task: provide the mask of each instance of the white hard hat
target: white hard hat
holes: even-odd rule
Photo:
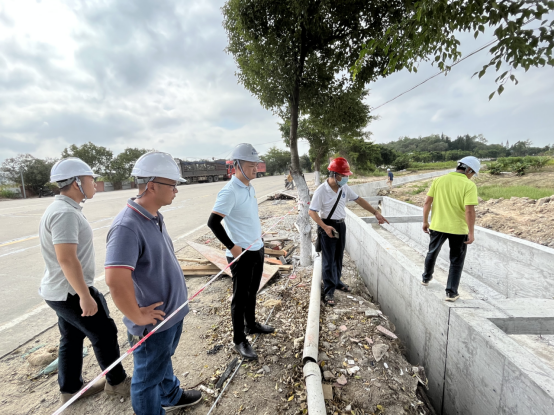
[[[147,178],[159,177],[182,182],[186,182],[186,180],[181,177],[181,170],[171,155],[164,152],[148,152],[140,157],[135,164],[132,171],[131,176],[138,177],[149,177]]]
[[[231,156],[231,160],[235,161],[240,160],[251,162],[262,162],[258,155],[258,153],[251,144],[245,143],[241,143],[236,146],[233,150]]]
[[[387,168],[387,171],[390,171],[390,168]]]
[[[468,167],[474,171],[476,175],[478,175],[480,168],[480,162],[476,157],[472,156],[466,156],[457,162],[463,164]]]
[[[50,181],[53,182],[57,182],[60,187],[66,186],[68,183],[61,184],[61,183],[79,176],[88,176],[99,177],[92,170],[89,165],[80,159],[75,157],[68,157],[55,163],[51,170]]]

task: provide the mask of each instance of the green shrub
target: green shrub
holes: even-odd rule
[[[16,198],[20,196],[16,193],[10,190],[5,188],[1,188],[0,191],[0,197],[3,198]]]
[[[487,165],[487,170],[490,174],[495,175],[499,175],[502,171],[503,166],[500,163],[496,162],[492,162]]]
[[[512,165],[512,171],[518,175],[519,176],[523,176],[529,168],[530,167],[527,163],[521,162],[519,162]]]
[[[394,163],[393,161],[393,166],[396,171],[407,169],[410,167],[410,157],[406,154],[404,154],[395,159]]]

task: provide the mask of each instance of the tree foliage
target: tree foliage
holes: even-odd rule
[[[50,172],[55,160],[51,159],[39,159],[29,154],[20,154],[14,158],[10,158],[5,160],[2,165],[2,170],[7,173],[8,179],[15,183],[21,183],[21,172],[23,172],[23,179],[26,187],[30,188],[36,193],[38,193],[39,189],[50,181]]]
[[[286,150],[279,149],[273,145],[264,155],[261,155],[261,159],[266,163],[266,170],[268,174],[274,175],[279,174],[288,173],[291,158],[290,155],[290,151]]]
[[[456,61],[460,59],[462,55],[458,48],[461,44],[458,38],[461,32],[473,32],[475,38],[484,33],[487,26],[493,29],[495,41],[484,46],[489,49],[490,60],[480,71],[475,73],[480,79],[490,68],[498,72],[505,69],[495,80],[499,85],[496,91],[490,93],[489,100],[496,93],[501,94],[507,80],[518,82],[511,70],[521,66],[526,72],[529,68],[548,65],[554,66],[552,51],[554,47],[554,22],[550,13],[554,8],[554,0],[522,0],[508,1],[486,0],[477,1],[455,0],[422,0],[408,3],[408,12],[402,20],[397,21],[375,38],[365,43],[359,59],[353,69],[354,73],[360,73],[367,65],[371,65],[374,53],[379,56],[386,55],[389,59],[383,74],[386,75],[405,68],[416,73],[419,62],[430,60],[442,70],[448,72]]]
[[[102,146],[98,146],[90,142],[78,146],[73,144],[66,148],[62,152],[62,158],[73,157],[79,158],[89,165],[96,174],[105,175],[107,169],[112,161],[113,157],[112,151]]]
[[[116,189],[120,188],[123,181],[129,179],[134,165],[138,158],[149,151],[148,149],[130,148],[126,148],[125,150],[109,161],[107,168],[104,174],[104,177],[114,184],[114,188]]]

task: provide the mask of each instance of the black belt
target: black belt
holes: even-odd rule
[[[345,221],[345,219],[337,219],[339,220],[331,219],[322,219],[322,220],[325,224],[329,225],[329,223],[332,224],[344,223]]]

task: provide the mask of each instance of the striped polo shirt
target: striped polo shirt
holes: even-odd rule
[[[188,293],[182,270],[174,252],[174,247],[164,223],[162,214],[158,212],[157,216],[153,216],[144,208],[135,202],[135,198],[131,198],[124,209],[117,215],[112,224],[107,237],[107,247],[105,268],[125,268],[131,270],[137,303],[141,308],[161,301],[164,304],[157,308],[169,315],[187,300]],[[139,326],[124,316],[124,322],[129,332],[133,335],[143,335],[145,330],[150,331],[155,325]],[[189,310],[188,304],[166,324],[160,328],[159,332],[166,330],[179,323],[188,314]]]

